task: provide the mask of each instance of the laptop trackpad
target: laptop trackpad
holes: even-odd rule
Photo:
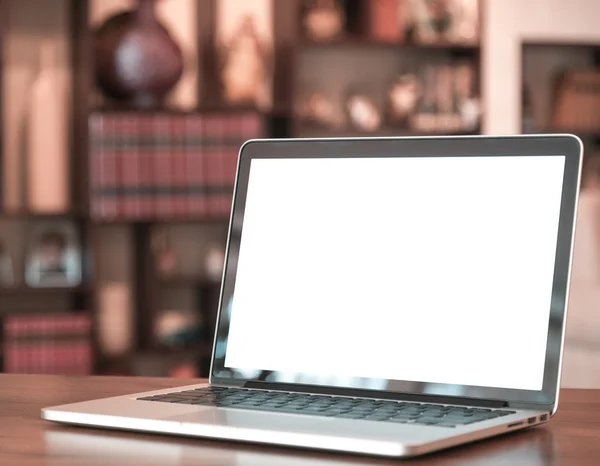
[[[307,416],[290,416],[248,411],[223,409],[204,409],[200,411],[163,418],[164,420],[196,424],[208,424],[231,427],[266,430],[304,432],[319,424],[327,423],[329,420],[325,418],[319,418]]]

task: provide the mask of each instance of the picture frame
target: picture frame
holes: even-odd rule
[[[49,222],[33,226],[28,239],[25,269],[25,281],[28,286],[37,288],[66,287],[74,287],[80,285],[82,280],[82,254],[78,235],[74,225],[64,222]]]

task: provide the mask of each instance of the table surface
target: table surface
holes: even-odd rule
[[[152,465],[289,466],[340,466],[346,464],[397,464],[399,460],[383,460],[333,453],[326,454],[294,449],[287,449],[217,441],[132,433],[58,425],[40,419],[40,411],[43,407],[93,399],[198,383],[198,380],[120,377],[75,377],[1,374],[0,379],[0,465],[20,466],[25,465],[63,466],[110,465]],[[405,461],[413,465],[459,465],[463,466],[522,465],[598,465],[600,456],[600,390],[562,390],[558,414],[546,425],[448,450],[421,458]]]

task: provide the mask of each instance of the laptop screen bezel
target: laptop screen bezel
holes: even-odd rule
[[[542,390],[537,391],[527,390],[389,380],[383,391],[393,394],[409,394],[472,398],[486,400],[552,405],[557,401],[564,337],[575,220],[581,173],[583,146],[580,139],[572,135],[528,135],[524,136],[494,136],[379,138],[300,139],[252,140],[245,143],[240,151],[227,243],[226,258],[221,288],[210,372],[210,383],[226,385],[268,380],[267,373],[260,368],[256,368],[256,377],[241,376],[225,366],[228,325],[224,310],[234,293],[237,252],[239,249],[251,160],[258,158],[339,158],[362,157],[386,157],[545,156],[553,155],[565,157],[565,162],[553,284]],[[366,384],[361,381],[360,385],[316,386],[329,389],[335,388],[337,393],[344,394],[345,390],[363,389]],[[506,344],[511,345],[511,338],[507,335]],[[531,187],[535,190],[535,180],[531,180]]]

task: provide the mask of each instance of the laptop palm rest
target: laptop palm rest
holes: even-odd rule
[[[428,440],[433,440],[440,436],[440,432],[414,425],[410,426],[377,422],[366,428],[364,422],[350,422],[346,420],[327,418],[318,418],[311,416],[303,416],[254,412],[249,412],[227,409],[211,409],[163,418],[163,420],[179,422],[190,425],[211,425],[215,427],[232,428],[237,430],[270,431],[277,433],[286,432],[292,434],[332,437],[350,438],[367,440],[371,439],[381,441],[406,442],[423,441],[426,436]]]

